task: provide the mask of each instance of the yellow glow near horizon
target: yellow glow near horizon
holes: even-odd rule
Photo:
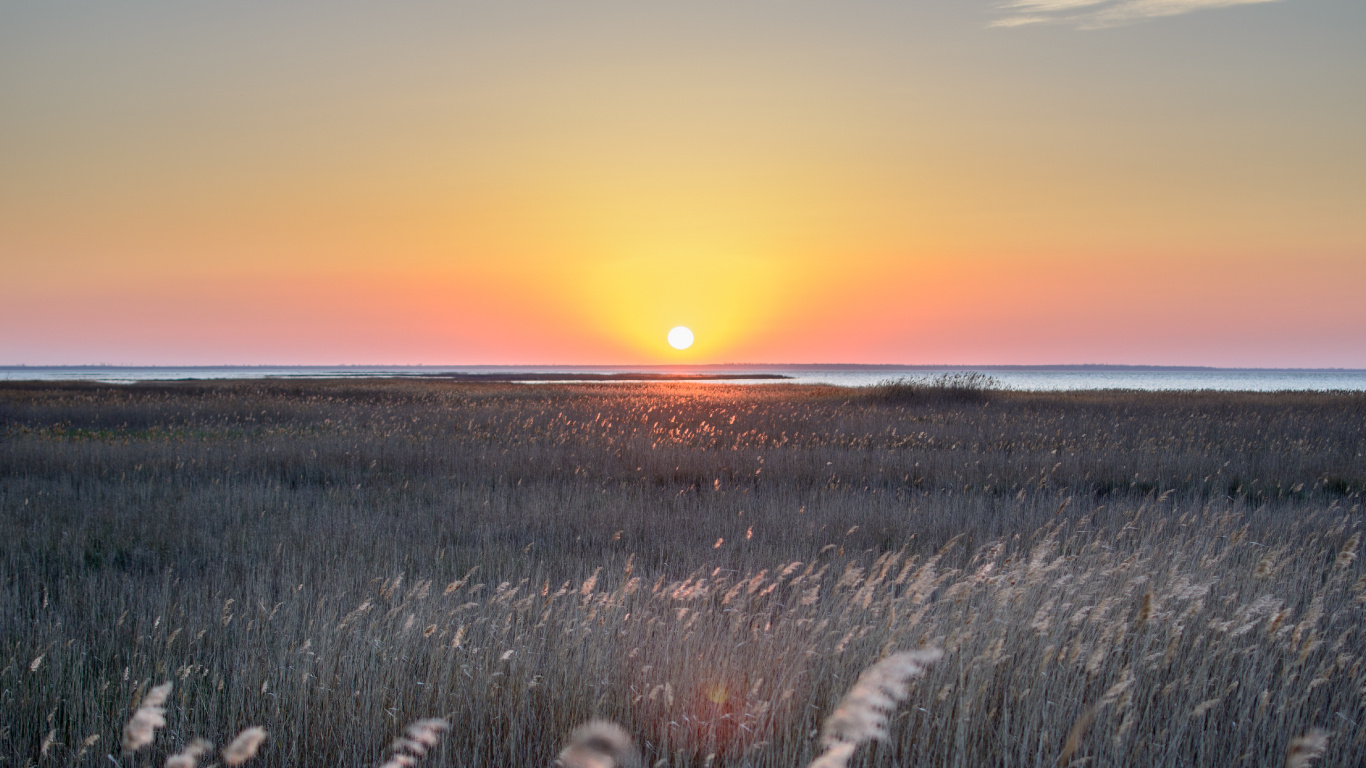
[[[738,348],[769,332],[784,303],[793,299],[780,264],[769,259],[682,254],[607,260],[585,265],[578,292],[581,307],[597,336],[620,348],[622,355],[654,362],[711,361],[729,356]],[[659,345],[659,329],[676,327],[679,318],[687,318],[694,342],[681,348],[676,345],[665,354]],[[711,249],[701,244],[687,251],[721,253],[733,250],[719,245]]]

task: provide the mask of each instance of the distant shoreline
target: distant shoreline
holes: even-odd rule
[[[542,383],[563,382],[627,382],[676,381],[791,380],[791,376],[767,373],[739,374],[603,373],[539,373],[535,372],[519,373],[514,372],[492,373],[429,373],[413,375],[407,378],[432,379],[467,382],[511,383],[526,382]]]
[[[383,378],[474,383],[643,383],[816,384],[849,387],[876,386],[898,378],[917,381],[972,371],[989,377],[994,388],[1022,390],[1065,390],[1098,389],[1262,391],[1366,391],[1366,370],[1342,369],[1233,369],[1186,367],[1082,365],[969,367],[819,364],[805,367],[793,364],[772,366],[715,364],[623,367],[589,366],[479,366],[457,367],[417,366],[210,366],[166,367],[76,366],[0,366],[0,381],[96,381],[118,385],[149,381],[274,380],[353,380]]]

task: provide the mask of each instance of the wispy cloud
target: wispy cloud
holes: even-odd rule
[[[1274,2],[1280,0],[1011,0],[999,6],[1004,15],[992,22],[993,27],[1013,27],[1037,24],[1065,24],[1081,29],[1097,29],[1118,26],[1163,17],[1179,15],[1201,10]]]

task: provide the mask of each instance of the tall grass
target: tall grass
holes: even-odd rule
[[[994,393],[984,402],[888,404],[835,388],[704,385],[519,386],[377,381],[184,384],[125,387],[37,384],[0,386],[0,707],[0,752],[13,764],[93,765],[121,759],[122,730],[153,685],[172,680],[161,729],[137,763],[149,766],[203,738],[224,745],[249,725],[270,730],[252,765],[381,765],[407,723],[440,716],[452,729],[423,766],[550,765],[576,726],[600,718],[622,724],[648,765],[806,766],[823,752],[820,729],[864,670],[894,651],[933,646],[944,650],[886,722],[887,740],[852,750],[853,761],[882,765],[1273,765],[1322,751],[1319,765],[1350,765],[1363,748],[1366,581],[1358,555],[1366,402],[1359,394]]]
[[[887,379],[873,385],[857,388],[859,398],[868,402],[896,405],[937,405],[959,403],[985,403],[990,392],[1001,388],[999,381],[989,375],[975,371],[949,372],[923,377]]]

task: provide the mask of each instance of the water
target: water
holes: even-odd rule
[[[1070,390],[1125,389],[1137,390],[1308,391],[1345,390],[1366,391],[1366,370],[1239,369],[1099,366],[984,367],[876,366],[725,365],[694,367],[668,366],[613,367],[607,366],[286,366],[134,367],[102,366],[0,367],[0,380],[88,381],[115,383],[150,381],[278,378],[338,378],[412,376],[447,373],[485,374],[562,373],[618,373],[631,372],[708,374],[763,373],[786,375],[792,383],[819,383],[846,386],[861,386],[899,377],[916,378],[956,371],[979,371],[996,379],[1003,387],[1020,390]]]

